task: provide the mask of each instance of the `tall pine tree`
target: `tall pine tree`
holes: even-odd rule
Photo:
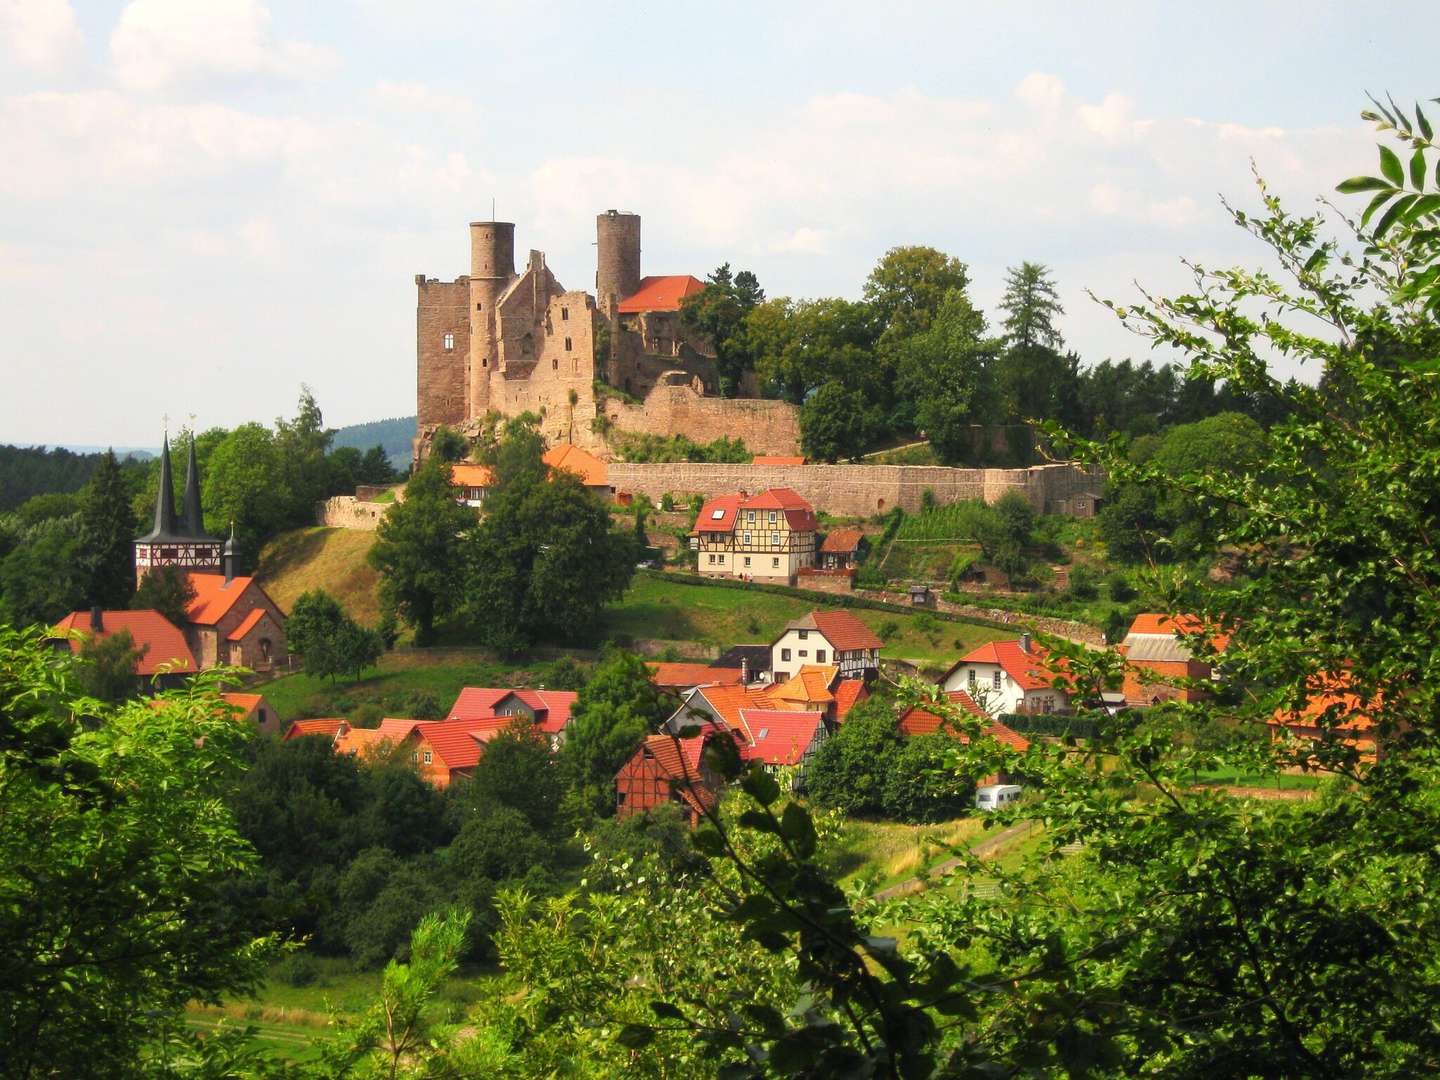
[[[107,450],[84,491],[79,530],[81,571],[86,590],[85,601],[109,609],[125,609],[134,591],[133,541],[137,525],[127,486],[113,451]]]

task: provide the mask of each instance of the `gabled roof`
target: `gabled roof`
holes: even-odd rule
[[[843,679],[834,687],[835,707],[835,722],[843,722],[849,712],[858,704],[869,696],[869,691],[862,679]]]
[[[682,298],[704,290],[704,283],[690,275],[672,275],[668,276],[646,276],[641,279],[638,291],[618,303],[618,311],[622,313],[638,313],[654,311],[679,311]]]
[[[405,736],[394,731],[386,731],[383,727],[372,729],[347,726],[335,736],[334,749],[337,754],[349,754],[354,756],[369,757],[386,745],[393,746],[399,743]]]
[[[135,674],[141,676],[157,675],[161,668],[173,673],[192,673],[198,671],[198,665],[180,630],[157,611],[149,609],[102,611],[98,637],[102,640],[122,630],[128,631],[135,646],[144,648],[144,653],[137,661]],[[55,631],[80,631],[80,637],[69,637],[68,644],[72,654],[79,655],[84,642],[96,638],[91,611],[76,611],[67,615],[56,624]]]
[[[1157,635],[1174,639],[1179,634],[1193,634],[1203,632],[1206,628],[1199,618],[1191,614],[1170,615],[1162,613],[1140,613],[1133,621],[1127,633],[1127,639],[1133,635]],[[1211,638],[1211,645],[1217,651],[1224,651],[1229,641],[1229,634],[1216,631]],[[1188,648],[1177,642],[1186,650],[1188,659]]]
[[[741,668],[725,668],[699,663],[677,662],[653,662],[647,665],[650,669],[652,681],[658,686],[673,688],[688,688],[711,684],[739,685],[741,678]]]
[[[608,486],[608,464],[587,451],[568,443],[561,443],[547,449],[543,456],[544,462],[553,469],[569,471],[579,476],[586,486]]]
[[[241,641],[249,634],[267,613],[266,609],[257,607],[248,614],[226,638],[230,641]]]
[[[771,645],[762,643],[760,644],[741,644],[732,646],[712,662],[712,666],[722,668],[740,668],[742,663],[752,677],[771,670],[772,662]]]
[[[487,488],[494,485],[495,481],[494,471],[488,466],[471,462],[457,462],[451,464],[451,481],[454,486],[481,488]]]
[[[907,735],[928,734],[941,729],[941,716],[919,705],[914,705],[905,710],[898,722],[900,731]],[[964,711],[976,716],[988,719],[988,714],[963,690],[945,692],[946,699]]]
[[[225,575],[220,573],[189,572],[185,575],[196,595],[187,608],[187,621],[197,625],[214,625],[227,614],[254,580],[252,576],[235,576],[227,582]]]
[[[510,717],[497,717],[496,710],[512,697],[522,702],[536,714],[536,726],[549,734],[558,733],[568,724],[577,693],[568,691],[467,687],[462,689],[444,722],[488,720],[499,719],[508,724]]]
[[[791,466],[805,465],[807,459],[802,456],[768,455],[754,455],[751,464],[756,465]]]
[[[282,741],[288,741],[294,738],[316,736],[323,736],[333,740],[342,727],[348,727],[348,722],[343,718],[325,718],[321,719],[310,719],[294,721],[287,730]]]
[[[650,758],[671,783],[672,787],[695,813],[702,814],[716,805],[716,794],[702,780],[701,759],[706,742],[717,734],[717,729],[708,725],[692,737],[682,739],[666,735],[649,735],[638,752]]]
[[[730,533],[735,529],[739,506],[745,495],[737,492],[714,497],[706,501],[702,507],[691,535],[710,532]]]
[[[740,510],[768,511],[774,510],[783,512],[789,527],[796,531],[814,531],[819,527],[812,505],[791,488],[772,488],[741,501]]]
[[[239,712],[240,717],[246,717],[259,706],[264,700],[263,696],[259,694],[254,694],[227,692],[221,694],[222,700]]]
[[[774,765],[796,765],[815,738],[818,729],[823,726],[823,713],[819,711],[772,710],[747,708],[740,711],[748,735],[749,743],[741,748],[742,758]]]
[[[830,689],[835,680],[839,669],[830,665],[803,665],[791,678],[764,691],[765,696],[773,701],[796,702],[812,705],[827,705],[836,700]]]
[[[850,528],[833,529],[827,534],[820,548],[821,552],[847,554],[858,550],[860,543],[866,538],[862,530]]]
[[[999,665],[1023,691],[1053,688],[1054,673],[1046,665],[1048,650],[1032,642],[1031,651],[1026,652],[1019,641],[1001,641],[984,644],[963,657],[952,666],[941,679],[942,683],[961,666],[967,664],[986,664]]]
[[[786,631],[793,629],[815,630],[821,633],[836,651],[849,651],[883,648],[884,642],[876,635],[856,616],[847,611],[826,611],[816,610],[787,625]]]

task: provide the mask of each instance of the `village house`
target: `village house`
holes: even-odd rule
[[[1336,745],[1356,750],[1362,762],[1372,763],[1383,756],[1383,746],[1376,730],[1374,715],[1381,703],[1378,696],[1366,703],[1355,690],[1352,675],[1343,671],[1337,674],[1312,675],[1307,681],[1307,698],[1299,709],[1278,708],[1268,722],[1272,738],[1277,741],[1292,739],[1307,741],[1317,746]]]
[[[815,566],[817,520],[812,506],[790,488],[774,488],[753,496],[740,492],[718,496],[704,503],[690,536],[692,549],[697,552],[697,568],[702,575],[734,577],[793,584],[799,570]]]
[[[234,575],[234,537],[225,544],[224,573],[189,572],[186,577],[195,595],[187,609],[186,636],[202,668],[224,665],[244,667],[257,672],[268,672],[287,665],[288,653],[283,613],[253,577]]]
[[[1048,651],[1033,641],[1027,632],[1017,641],[992,642],[981,646],[957,661],[942,677],[939,684],[944,691],[963,691],[993,716],[1015,713],[1049,713],[1070,711],[1070,697],[1048,663]]]
[[[135,664],[135,674],[146,681],[147,688],[168,689],[180,686],[199,669],[194,656],[181,631],[157,611],[147,609],[106,611],[97,607],[87,611],[76,611],[67,615],[56,624],[51,633],[55,646],[79,656],[87,643],[105,639],[123,631],[129,633],[135,647],[142,651]]]
[[[742,668],[719,667],[708,664],[692,662],[652,662],[647,665],[651,672],[651,679],[659,689],[677,693],[683,693],[699,686],[715,684],[728,685],[741,685],[743,674]]]
[[[334,740],[341,731],[350,727],[345,718],[313,718],[293,721],[287,729],[281,740],[287,742],[302,738],[324,738],[333,746]]]
[[[235,713],[237,720],[254,725],[263,735],[280,735],[280,718],[273,708],[261,694],[231,692],[221,694],[222,699]]]
[[[821,545],[819,567],[826,570],[854,570],[868,551],[868,541],[862,530],[851,528],[839,528],[828,533]]]
[[[744,685],[766,684],[772,681],[771,658],[770,645],[767,643],[733,645],[712,662],[712,666],[719,668],[738,668],[742,673],[740,682]]]
[[[569,691],[465,687],[459,695],[443,722],[470,722],[491,723],[497,730],[518,719],[522,719],[533,725],[555,751],[562,743],[578,693]]]
[[[970,735],[952,726],[953,720],[941,717],[936,711],[916,704],[906,709],[899,718],[897,726],[901,736],[910,737],[932,734],[938,732],[954,738],[962,744],[969,745]],[[1030,745],[1029,740],[1003,723],[995,720],[963,690],[947,691],[945,697],[951,705],[962,712],[988,721],[982,733],[1019,752],[1027,751]],[[1001,772],[976,779],[977,786],[1011,782],[1008,774]]]
[[[547,449],[542,456],[543,462],[553,470],[569,472],[578,477],[587,490],[608,504],[615,500],[615,491],[609,482],[607,464],[584,449],[568,443],[561,443]],[[451,465],[451,483],[457,490],[456,501],[478,510],[495,483],[495,476],[491,466],[470,462],[456,462]]]
[[[714,725],[707,725],[697,733],[681,738],[667,734],[650,735],[619,770],[616,777],[616,813],[621,818],[642,814],[671,803],[681,806],[691,827],[695,827],[705,815],[715,807],[724,782],[704,761],[704,749],[715,739],[732,737],[726,730]]]
[[[1210,664],[1195,657],[1190,642],[1183,636],[1201,632],[1203,628],[1199,619],[1192,615],[1171,616],[1157,613],[1138,614],[1116,651],[1126,657],[1122,690],[1126,705],[1141,707],[1174,700],[1190,703],[1201,699],[1208,694],[1207,686],[1214,681],[1214,671]],[[1228,635],[1220,633],[1211,636],[1210,645],[1218,654],[1228,645]]]
[[[771,646],[771,665],[775,679],[789,678],[808,665],[835,666],[841,678],[873,679],[878,672],[883,641],[856,616],[847,611],[829,611],[815,610],[788,625]]]

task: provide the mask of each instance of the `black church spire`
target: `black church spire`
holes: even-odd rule
[[[168,440],[168,434],[164,437],[160,465],[160,477],[154,514],[154,523],[151,532],[139,538],[140,541],[155,541],[180,539],[182,534],[177,530],[174,508],[174,489]]]

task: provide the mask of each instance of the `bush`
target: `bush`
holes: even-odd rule
[[[889,585],[889,579],[883,572],[876,567],[869,565],[863,565],[857,568],[854,581],[856,589],[869,589],[884,590]]]
[[[1068,594],[1072,599],[1083,601],[1089,601],[1097,598],[1100,581],[1099,573],[1092,567],[1086,564],[1077,564],[1071,569],[1069,577]]]
[[[1123,573],[1116,571],[1107,576],[1105,583],[1110,599],[1117,603],[1125,603],[1135,598],[1138,592]]]
[[[888,641],[896,637],[899,633],[901,628],[899,622],[894,619],[888,619],[880,625],[878,632],[878,636],[883,639]]]
[[[1096,720],[1057,713],[1035,714],[1003,714],[998,717],[999,721],[1011,729],[1028,736],[1045,736],[1062,738],[1069,736],[1079,739],[1094,739],[1098,733],[1098,726]]]
[[[413,690],[388,696],[384,702],[388,715],[408,719],[432,721],[443,719],[447,710],[427,691]]]
[[[946,764],[946,755],[955,749],[955,742],[949,735],[938,733],[904,738],[900,746],[890,755],[881,793],[882,808],[887,817],[918,823],[939,821],[962,814],[973,801],[973,785],[963,781]]]
[[[661,498],[660,507],[663,512],[671,512],[674,508],[674,501],[671,493],[665,492]]]
[[[320,967],[312,956],[304,952],[294,952],[287,955],[275,965],[271,973],[271,977],[289,987],[300,988],[316,985],[320,980]]]

